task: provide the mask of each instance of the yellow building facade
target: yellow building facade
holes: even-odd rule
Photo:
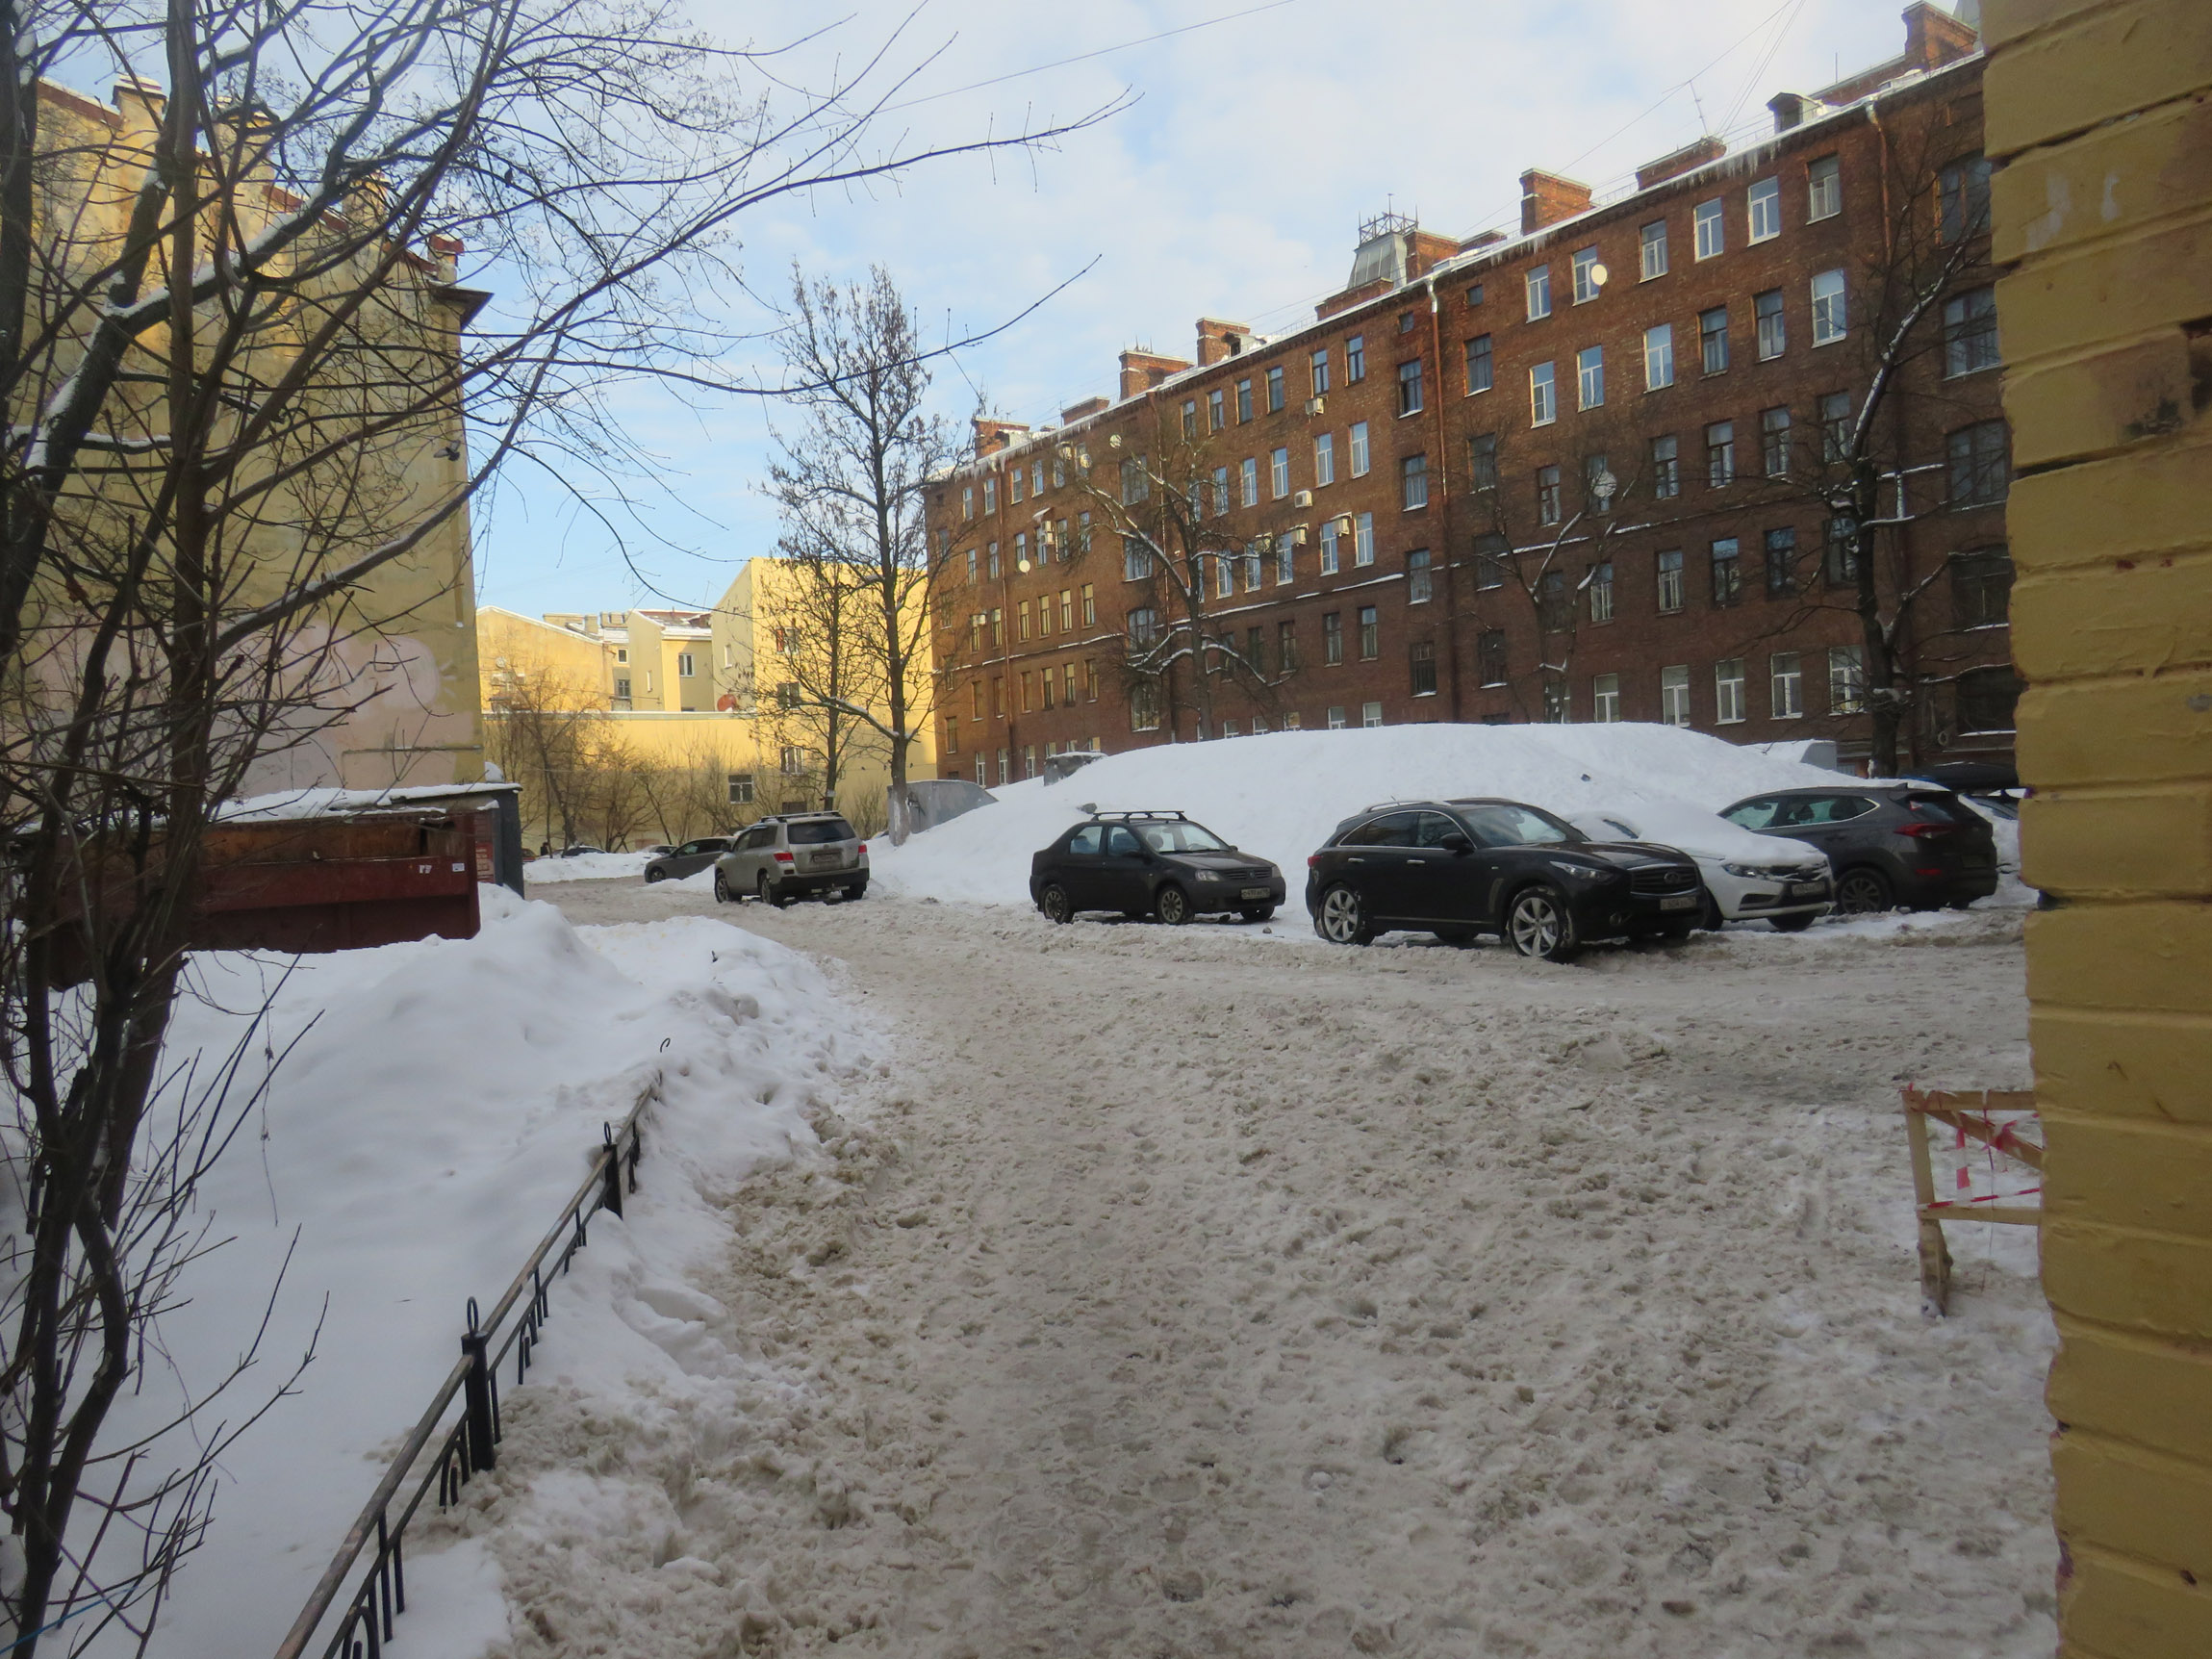
[[[2081,1659],[2199,1659],[2212,1654],[2212,7],[2203,0],[1985,0],[1987,146],[2001,167],[1993,186],[1998,308],[2018,476],[2010,498],[2014,649],[2027,690],[2018,712],[2020,771],[2036,792],[2023,813],[2023,876],[2057,903],[2030,919],[2027,957],[2037,1089],[2047,1138],[2043,1276],[2062,1343],[2049,1379],[2062,1567],[2062,1653]]]

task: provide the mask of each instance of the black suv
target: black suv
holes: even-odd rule
[[[1795,788],[1750,797],[1722,811],[1721,816],[1743,829],[1813,844],[1826,853],[1835,874],[1835,909],[1842,914],[1868,914],[1902,906],[1919,909],[1964,905],[1996,892],[1999,877],[1994,838],[1989,823],[1951,792],[1920,784],[1873,783]]]
[[[1033,856],[1030,891],[1040,911],[1055,923],[1067,923],[1081,910],[1117,910],[1132,918],[1155,916],[1162,923],[1179,926],[1198,914],[1233,912],[1254,923],[1268,919],[1286,897],[1286,884],[1281,870],[1268,860],[1240,852],[1178,811],[1101,812],[1069,830]]]
[[[1599,843],[1542,808],[1495,798],[1384,804],[1344,821],[1309,861],[1307,905],[1322,938],[1361,946],[1390,929],[1424,930],[1456,944],[1482,932],[1499,933],[1522,956],[1564,961],[1591,940],[1614,937],[1689,937],[1707,903],[1695,863],[1674,849],[1636,842]]]

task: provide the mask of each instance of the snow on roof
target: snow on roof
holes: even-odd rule
[[[409,786],[381,789],[347,789],[326,786],[279,791],[223,804],[213,813],[216,821],[230,823],[284,821],[395,812],[486,799],[519,789],[520,785],[496,779],[473,783]]]

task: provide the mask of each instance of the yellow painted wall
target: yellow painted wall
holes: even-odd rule
[[[2060,903],[2029,923],[2028,966],[2037,1081],[2048,1140],[2043,1277],[2063,1342],[2049,1381],[2063,1570],[2062,1653],[2091,1659],[2203,1659],[2212,1653],[2212,4],[2205,0],[1985,0],[1987,145],[2003,166],[1993,188],[1999,316],[2019,477],[2009,502],[2015,653],[2028,689],[2019,711],[2020,769],[2037,792],[2023,814],[2024,876]]]

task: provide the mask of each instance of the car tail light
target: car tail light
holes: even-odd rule
[[[858,855],[866,855],[868,850],[866,842],[861,842],[857,849]]]
[[[1317,868],[1319,861],[1319,854],[1309,855],[1307,861],[1309,869],[1313,868]]]
[[[1953,824],[1945,824],[1918,822],[1898,827],[1895,831],[1900,835],[1917,839],[1926,839],[1952,835],[1957,833],[1961,827]]]
[[[790,864],[795,862],[794,855],[789,852],[779,851],[773,855],[775,861],[783,864]]]

